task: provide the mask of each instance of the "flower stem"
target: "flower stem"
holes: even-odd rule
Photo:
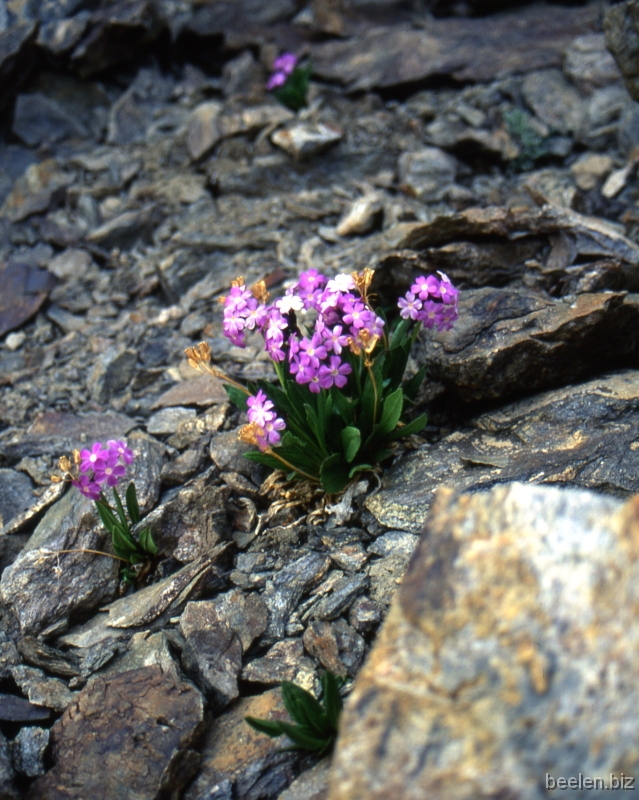
[[[374,394],[373,424],[373,427],[376,423],[377,410],[378,400],[378,393],[376,383],[373,372],[371,363],[366,359],[365,364],[369,374],[373,388]]]
[[[296,467],[287,461],[273,450],[270,446],[264,452],[276,458],[286,466],[295,471],[303,475],[311,480],[315,482],[319,482],[319,479],[305,472],[298,467]]]
[[[207,364],[202,364],[200,371],[204,370],[209,374],[226,382],[245,393],[249,398],[251,395],[250,391],[239,383],[226,375],[216,367],[212,367]]]

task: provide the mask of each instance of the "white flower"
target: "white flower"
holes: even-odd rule
[[[304,307],[303,302],[299,296],[292,295],[290,296],[285,296],[279,299],[275,303],[275,307],[279,310],[281,314],[286,314],[292,311],[298,312],[302,311]]]
[[[330,293],[339,292],[347,292],[355,288],[355,285],[353,279],[350,274],[342,273],[337,275],[334,279],[329,280],[326,286],[326,290]]]

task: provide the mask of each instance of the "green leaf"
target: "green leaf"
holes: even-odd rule
[[[139,553],[138,544],[128,532],[123,529],[121,525],[116,524],[112,531],[112,541],[115,553],[120,557],[128,560],[132,563],[137,563],[132,559],[140,560]]]
[[[386,440],[394,441],[419,432],[423,429],[427,422],[427,414],[423,414],[404,426],[396,429],[388,436]]]
[[[142,550],[151,555],[157,555],[158,549],[153,539],[151,530],[148,526],[140,532],[139,537],[140,546]]]
[[[331,395],[334,406],[343,420],[348,426],[353,422],[354,405],[343,393],[339,388],[333,387],[331,390]]]
[[[280,722],[280,726],[287,737],[299,748],[311,751],[322,751],[331,745],[333,740],[333,736],[318,737],[299,726],[295,726],[285,722]]]
[[[346,462],[351,463],[354,459],[361,446],[361,433],[358,428],[352,427],[346,427],[341,432],[341,436]]]
[[[304,407],[309,427],[315,435],[316,440],[324,456],[328,455],[325,444],[325,431],[321,414],[312,409],[309,404],[305,404]]]
[[[320,703],[312,694],[293,683],[284,680],[281,685],[282,696],[285,707],[294,720],[317,736],[324,736],[328,733],[327,726],[327,717]]]
[[[331,455],[323,461],[320,468],[320,477],[321,483],[326,492],[330,494],[338,493],[345,487],[348,482],[348,476],[342,455],[338,453]]]
[[[229,384],[222,384],[231,402],[242,411],[247,411],[247,405],[248,395],[236,387]]]
[[[325,425],[327,423],[333,412],[333,401],[330,392],[322,391],[320,395],[320,401],[324,407],[318,412],[323,416]],[[320,407],[319,402],[318,404],[318,410]]]
[[[135,485],[131,480],[126,490],[125,498],[129,517],[132,523],[135,524],[140,521],[140,514]]]
[[[107,530],[112,533],[114,526],[119,525],[118,521],[108,503],[104,500],[97,500],[95,504],[101,520]]]
[[[308,459],[305,454],[301,459],[299,450],[293,450],[292,453],[282,447],[278,447],[273,450],[277,452],[291,464],[300,477],[305,477],[297,470],[302,470],[313,476],[317,476],[318,470],[316,463]],[[264,465],[274,470],[287,470],[289,467],[273,456],[259,451],[249,451],[244,454],[244,457],[250,460]]]
[[[286,419],[288,429],[284,434],[282,442],[277,449],[288,448],[289,455],[292,451],[294,459],[301,456],[304,462],[307,466],[312,468],[314,464],[319,464],[327,454],[321,450],[316,437],[305,418],[300,422],[292,415]],[[286,458],[284,451],[279,454]],[[289,433],[293,438],[286,438]],[[298,466],[303,466],[301,462]],[[316,467],[313,471],[317,472]]]
[[[313,474],[317,474],[317,465],[321,463],[323,459],[323,455],[316,450],[316,446],[310,447],[311,441],[307,438],[300,438],[293,435],[290,431],[286,431],[282,437],[281,445],[278,446],[275,451],[283,458],[294,466]]]
[[[420,387],[425,377],[427,369],[427,366],[422,366],[416,374],[408,381],[403,385],[404,397],[413,402]]]
[[[406,319],[402,319],[396,328],[392,335],[390,346],[390,350],[397,348],[405,343],[411,324],[415,324],[412,320]]]
[[[349,479],[352,479],[356,473],[369,469],[372,469],[372,464],[359,464],[350,470],[348,476]]]
[[[245,716],[244,719],[252,728],[273,738],[277,738],[285,733],[280,727],[280,721],[275,721],[265,720],[249,716]]]
[[[317,398],[317,414],[320,427],[321,437],[320,443],[322,444],[326,456],[329,452],[326,448],[327,439],[330,428],[330,420],[332,413],[333,403],[329,392],[322,390]]]
[[[371,431],[363,446],[363,450],[367,455],[370,459],[369,452],[375,443],[379,444],[380,433],[379,424],[373,426]]]
[[[379,425],[381,434],[389,434],[394,430],[401,416],[403,405],[403,390],[399,387],[387,397],[384,403],[382,415]]]
[[[385,448],[380,450],[376,452],[374,458],[375,462],[380,462],[394,454],[393,453],[393,450]]]
[[[405,373],[411,347],[411,342],[407,341],[396,348],[388,351],[384,367],[384,376],[389,386],[394,390],[400,385]]]
[[[125,583],[130,585],[134,584],[137,574],[133,569],[127,567],[121,568],[120,575],[121,579]]]
[[[118,493],[116,489],[113,487],[113,493],[118,513],[122,527],[128,532],[129,528],[129,523],[123,506]]]
[[[327,721],[334,731],[337,731],[343,703],[340,694],[340,683],[334,674],[327,670],[322,677],[321,681],[323,689],[323,701],[326,711]]]

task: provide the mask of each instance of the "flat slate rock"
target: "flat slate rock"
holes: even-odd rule
[[[118,587],[118,563],[110,558],[82,552],[74,552],[56,555],[61,550],[104,550],[110,546],[110,536],[99,522],[93,503],[74,490],[66,495],[48,510],[18,557],[3,573],[0,582],[0,597],[14,612],[23,635],[46,636],[67,629],[71,614],[94,609],[112,598]]]
[[[2,288],[0,295],[0,337],[12,330],[16,329],[36,314],[46,300],[49,292],[55,284],[55,278],[46,271],[29,266],[16,263],[0,265],[0,281]]]
[[[191,683],[177,683],[156,665],[96,679],[86,687],[54,726],[51,734],[55,766],[31,786],[27,794],[28,800],[58,800],[62,797],[80,800],[110,800],[177,796],[192,776],[199,759],[193,747],[202,731],[204,723],[204,706],[202,696]]]
[[[462,291],[459,303],[459,319],[452,331],[424,337],[419,361],[427,364],[430,378],[441,381],[454,396],[464,402],[504,399],[561,385],[616,367],[639,367],[639,295],[607,291],[553,299],[530,289],[484,287]]]
[[[279,740],[270,738],[253,730],[244,720],[245,716],[274,720],[287,720],[288,716],[283,706],[280,689],[273,689],[261,695],[240,699],[232,709],[216,719],[213,725],[206,735],[202,750],[202,760],[197,777],[184,795],[184,800],[209,800],[212,796],[212,787],[217,787],[219,798],[275,797],[293,781],[293,763],[295,758],[291,753],[283,752]]]
[[[0,530],[7,525],[17,516],[24,513],[33,503],[35,499],[33,483],[28,475],[14,470],[6,469],[0,469]]]
[[[605,219],[584,215],[567,208],[545,203],[539,208],[522,207],[515,209],[491,206],[483,208],[472,207],[458,213],[438,214],[431,221],[424,223],[404,223],[402,227],[398,226],[398,247],[420,250],[429,247],[448,244],[452,241],[477,241],[485,238],[496,239],[518,240],[525,236],[563,234],[570,237],[569,253],[572,259],[578,255],[616,258],[635,266],[639,264],[639,245],[625,236],[618,226]],[[574,262],[562,254],[563,267],[568,266]]]
[[[425,514],[439,486],[449,486],[461,491],[483,491],[497,484],[518,481],[537,483],[553,483],[594,489],[622,497],[639,492],[639,449],[636,443],[639,420],[639,371],[628,370],[600,377],[579,385],[568,386],[523,400],[483,414],[472,420],[469,425],[431,445],[426,445],[404,458],[387,473],[381,490],[367,500],[365,505],[379,523],[389,528],[419,534]]]
[[[36,418],[25,433],[10,433],[8,437],[0,439],[0,452],[12,459],[17,459],[27,456],[39,456],[43,454],[61,456],[69,451],[69,442],[74,447],[90,446],[94,441],[122,438],[136,426],[135,421],[124,414],[108,411],[104,413],[90,412],[83,414],[53,411],[45,411]]]
[[[488,81],[519,73],[551,67],[561,67],[565,49],[576,36],[590,32],[599,12],[595,5],[578,8],[552,7],[552,14],[541,4],[527,9],[474,19],[447,18],[424,21],[420,29],[403,26],[372,29],[360,36],[344,41],[331,41],[313,46],[311,50],[314,72],[322,78],[342,82],[352,91],[395,86],[423,80],[434,75],[448,75],[459,81]]]
[[[223,388],[223,381],[208,375],[202,375],[192,379],[179,382],[160,396],[152,405],[152,410],[176,406],[194,405],[204,407],[217,403],[228,402],[228,396]]]
[[[639,576],[639,498],[622,501],[588,492],[511,483],[474,496],[443,489],[434,505],[386,621],[346,703],[330,777],[329,800],[410,800],[491,797],[539,799],[549,796],[547,777],[602,777],[608,785],[612,774],[637,775],[639,722],[635,713],[639,672],[639,626],[636,613],[636,589]],[[604,795],[591,784],[572,796],[594,798]]]
[[[112,599],[118,587],[118,562],[99,553],[86,551],[109,551],[112,538],[100,522],[93,503],[73,488],[48,509],[18,557],[2,574],[0,581],[0,596],[11,608],[19,622],[22,634],[46,637],[66,630],[72,616],[95,610]],[[129,475],[135,482],[141,514],[157,503],[163,446],[146,436],[136,435],[129,437],[128,443],[137,456],[129,470]]]
[[[27,699],[13,695],[5,694],[0,694],[0,720],[12,722],[30,722],[48,720],[51,714],[48,708],[30,703]]]

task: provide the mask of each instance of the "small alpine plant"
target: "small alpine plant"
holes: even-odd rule
[[[411,380],[403,381],[410,351],[421,328],[449,330],[458,316],[458,291],[444,274],[418,277],[408,293],[398,301],[399,319],[391,332],[383,316],[372,308],[369,292],[373,272],[341,274],[330,280],[312,268],[302,273],[298,282],[272,304],[263,280],[248,289],[242,277],[235,280],[224,302],[223,334],[237,347],[245,347],[247,333],[259,332],[274,366],[280,386],[261,380],[244,388],[211,365],[211,347],[205,342],[185,350],[189,364],[197,370],[223,378],[229,399],[247,414],[249,423],[240,430],[239,439],[258,448],[245,456],[274,469],[285,469],[292,478],[307,479],[320,484],[327,493],[339,493],[358,472],[372,468],[391,454],[393,442],[422,430],[427,420],[425,413],[408,422],[401,421],[425,377],[425,366]]]
[[[125,474],[127,467],[136,456],[124,441],[109,440],[104,448],[101,442],[94,443],[90,449],[73,450],[71,459],[63,455],[59,460],[59,467],[62,475],[52,475],[51,482],[69,481],[81,494],[94,501],[102,523],[111,535],[115,555],[119,560],[135,565],[158,552],[149,528],[143,529],[137,541],[131,533],[131,526],[140,521],[140,513],[135,485],[131,480],[125,491],[126,512],[116,487]],[[121,576],[126,582],[132,582],[136,575],[135,571],[127,567],[122,569]],[[115,508],[110,505],[102,491],[107,487],[111,489],[114,498]]]
[[[247,716],[244,720],[256,730],[273,738],[286,735],[293,744],[288,750],[306,750],[323,755],[332,749],[338,732],[339,721],[343,705],[340,690],[346,680],[327,671],[321,678],[322,692],[322,702],[318,701],[312,694],[291,682],[283,681],[281,687],[283,703],[289,714],[296,724],[275,720],[268,720]]]
[[[312,66],[309,62],[305,67],[298,67],[298,57],[291,53],[284,53],[273,62],[273,72],[266,85],[267,91],[272,91],[277,100],[286,107],[296,112],[307,105],[307,95],[310,78],[312,71]]]

